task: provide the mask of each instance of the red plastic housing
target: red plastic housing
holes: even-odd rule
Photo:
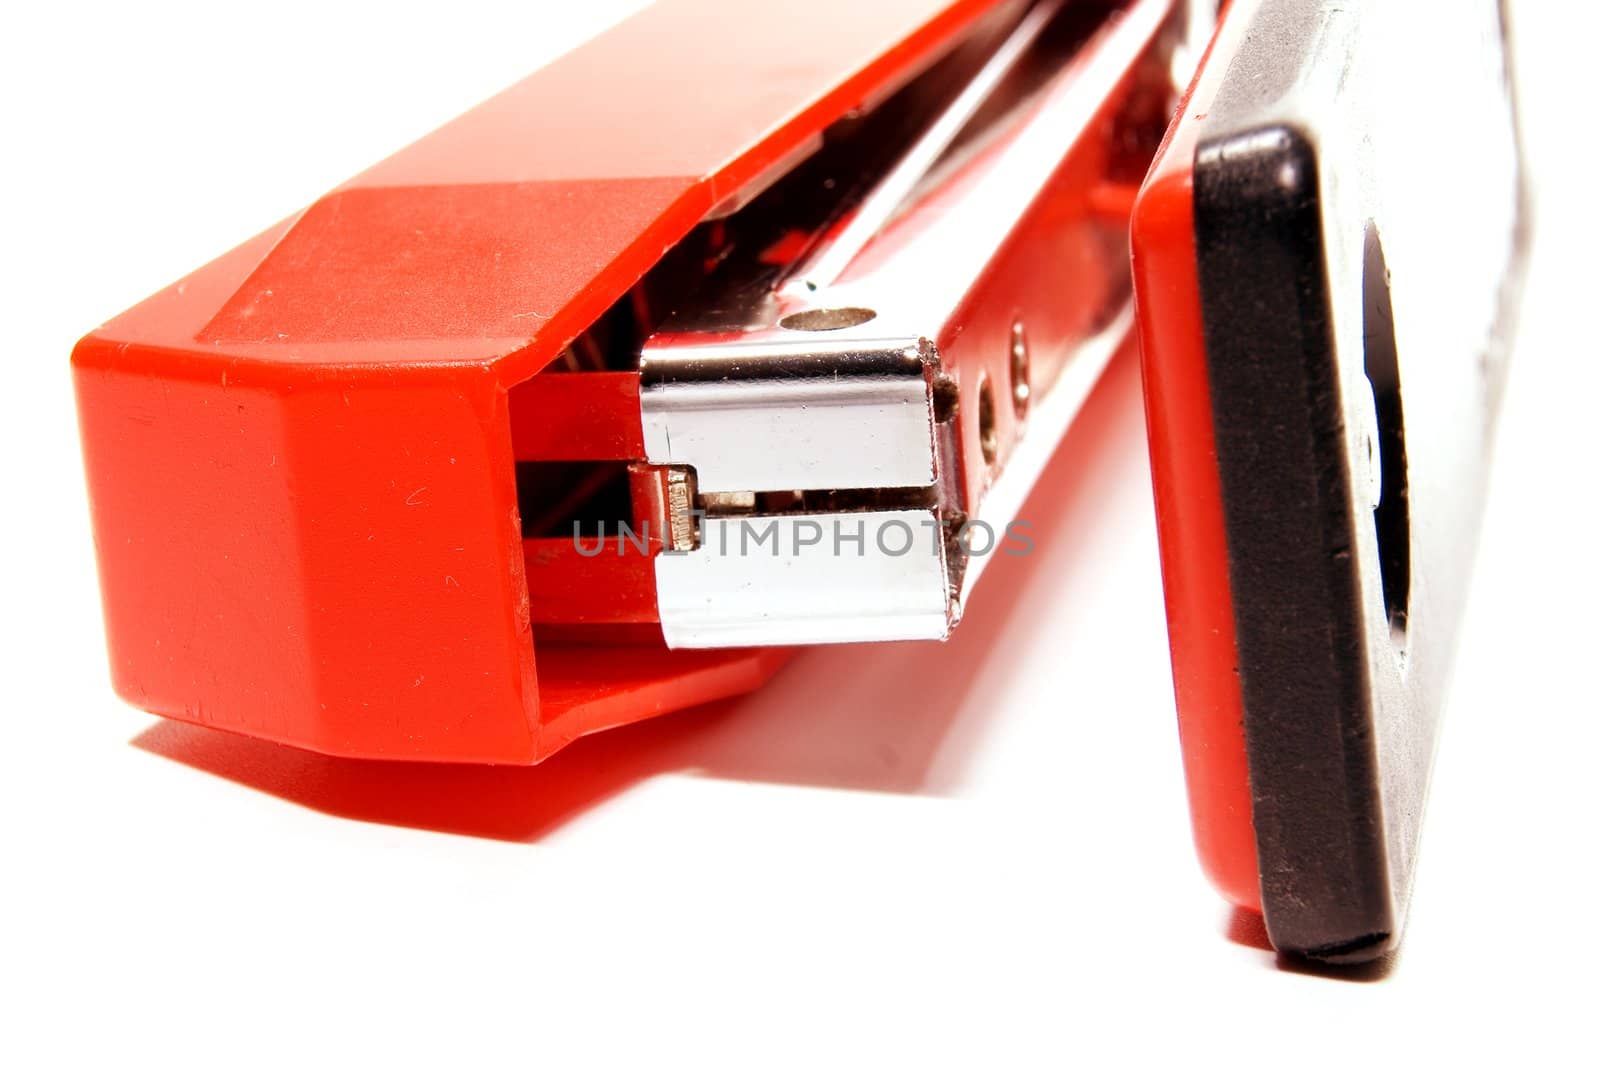
[[[1141,343],[1147,421],[1177,710],[1194,835],[1203,870],[1225,898],[1239,906],[1260,910],[1260,885],[1251,803],[1233,608],[1202,321],[1193,213],[1193,159],[1208,107],[1226,70],[1208,65],[1209,49],[1136,201],[1132,221],[1132,259]]]
[[[534,763],[581,734],[756,687],[783,661],[782,650],[668,651],[658,641],[608,646],[535,641],[514,473],[517,454],[535,440],[581,450],[627,419],[557,402],[512,406],[510,399],[717,206],[762,183],[839,116],[910,78],[990,6],[993,0],[815,0],[803,5],[730,5],[723,0],[665,0],[399,153],[82,339],[72,355],[115,688],[131,702],[164,715],[344,756],[493,763]],[[730,17],[740,21],[739,48],[705,46],[726,37]],[[648,622],[654,593],[640,585],[640,621]],[[638,408],[619,379],[614,402]]]

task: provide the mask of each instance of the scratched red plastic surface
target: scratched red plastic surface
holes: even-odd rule
[[[90,334],[73,356],[114,683],[131,702],[169,716],[333,753],[388,758],[528,764],[584,733],[756,687],[783,657],[771,650],[674,652],[648,647],[534,646],[517,509],[509,389],[533,376],[717,204],[782,163],[843,112],[912,74],[993,0],[810,0],[805,5],[666,0],[482,105]]]

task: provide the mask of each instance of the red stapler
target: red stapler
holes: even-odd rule
[[[1412,347],[1442,309],[1432,298],[1401,296],[1440,222],[1385,130],[1430,102],[1375,106],[1372,93],[1400,16],[1322,0],[1234,1],[1219,22],[1182,0],[820,0],[802,5],[663,0],[94,331],[72,355],[115,687],[133,704],[179,719],[350,758],[531,764],[584,734],[759,687],[797,644],[945,638],[996,553],[1028,550],[1016,512],[1111,353],[1142,337],[1177,689],[1198,840],[1206,867],[1228,898],[1262,911],[1280,950],[1347,961],[1382,953],[1397,937],[1468,539],[1442,533],[1471,520],[1517,262],[1517,161],[1496,4],[1437,5],[1446,64],[1484,109],[1468,143],[1423,136],[1486,211],[1450,283],[1482,313]]]

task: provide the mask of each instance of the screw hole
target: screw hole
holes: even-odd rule
[[[987,374],[980,380],[979,393],[979,437],[982,453],[986,463],[993,466],[998,453],[998,441],[993,390]]]
[[[815,332],[838,330],[861,325],[875,318],[877,313],[869,308],[853,307],[811,309],[793,313],[779,320],[779,326],[789,330]]]

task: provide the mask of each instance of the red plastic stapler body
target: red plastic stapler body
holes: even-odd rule
[[[956,624],[1024,498],[1109,356],[1137,331],[1141,341],[1174,675],[1196,837],[1205,868],[1227,899],[1262,912],[1277,948],[1317,959],[1351,963],[1387,952],[1402,926],[1521,264],[1520,173],[1498,2],[1357,6],[1332,0],[1234,0],[1203,58],[1203,20],[1178,0],[818,0],[802,5],[664,0],[88,335],[73,356],[115,686],[129,700],[160,714],[341,756],[532,764],[583,734],[760,686],[796,644],[944,638]],[[1449,101],[1408,86],[1406,40],[1427,26]]]
[[[1130,328],[1126,214],[1173,97],[1160,62],[1172,32],[1169,0],[1029,6],[980,0],[759,5],[667,0],[499,95],[90,334],[74,351],[74,365],[115,686],[130,701],[161,714],[338,755],[419,760],[534,763],[582,734],[757,687],[796,643],[944,636],[982,564],[966,547],[979,515],[1000,529],[1109,351]],[[713,550],[728,530],[757,517],[784,552]],[[700,47],[727,19],[741,27],[737,48]]]

